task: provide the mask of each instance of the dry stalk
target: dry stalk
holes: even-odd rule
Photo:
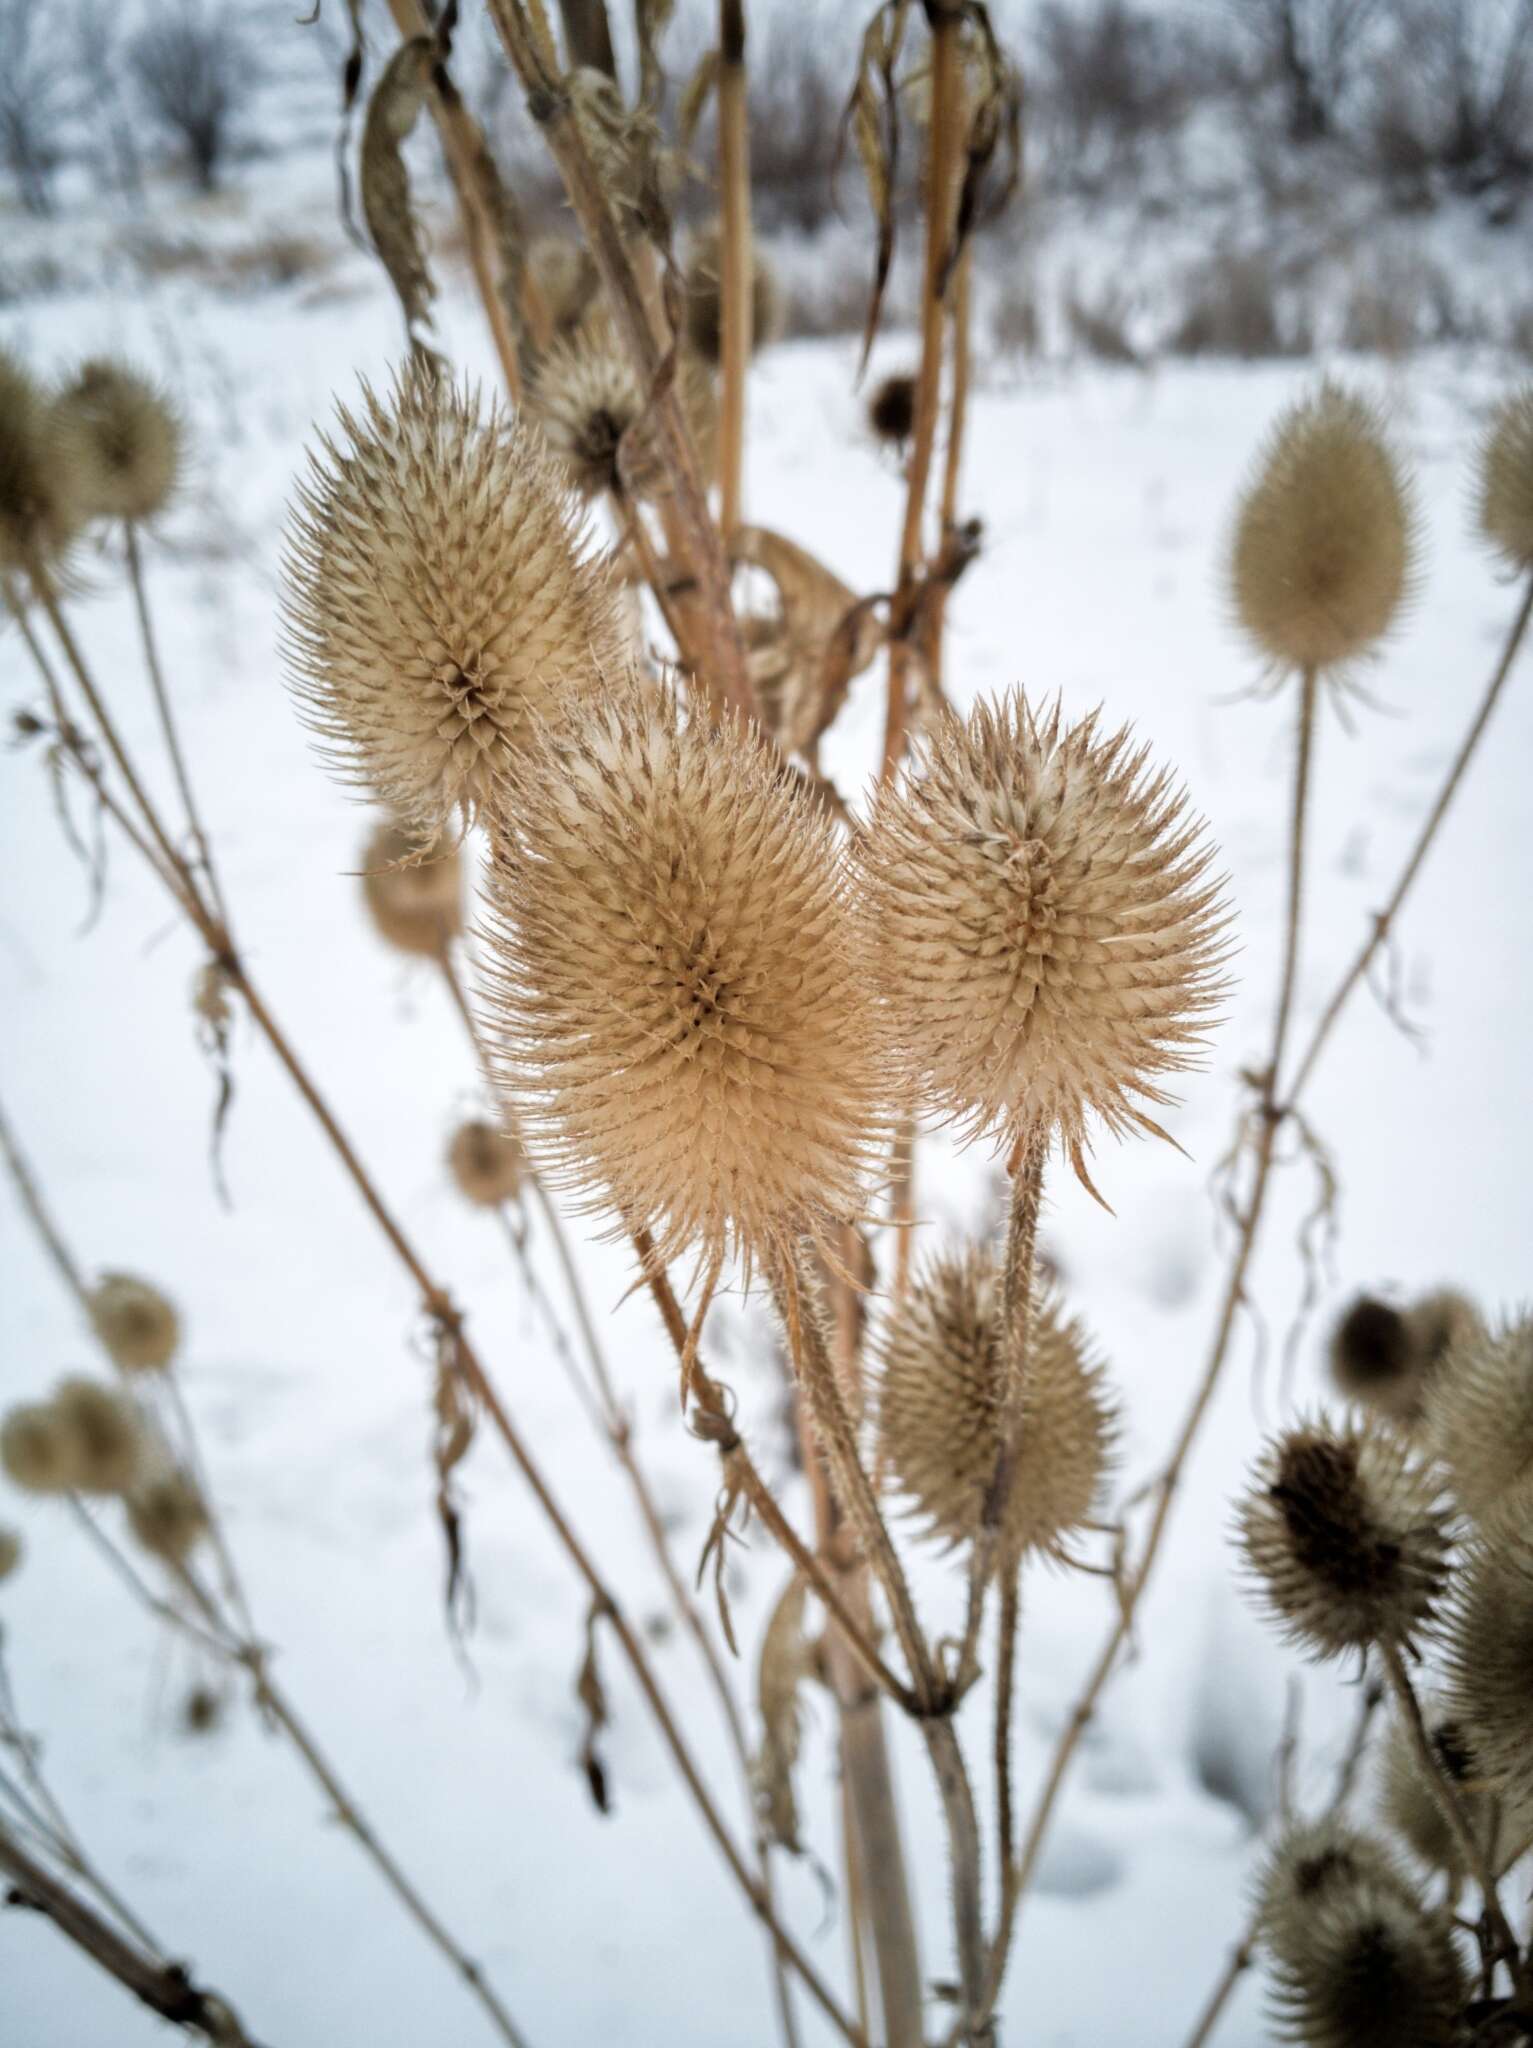
[[[940,531],[944,544],[955,533],[963,442],[967,424],[970,375],[973,237],[966,239],[954,268],[951,298],[951,383],[940,509]],[[930,600],[925,664],[927,685],[935,702],[942,702],[945,621],[950,582],[938,580]]]
[[[726,547],[742,521],[746,383],[752,344],[752,241],[747,114],[746,30],[743,0],[719,0],[719,67],[716,92],[721,191],[721,396],[719,464],[720,526]]]

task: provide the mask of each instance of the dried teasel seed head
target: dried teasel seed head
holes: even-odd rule
[[[1497,407],[1482,445],[1479,460],[1477,519],[1480,532],[1499,556],[1514,570],[1533,568],[1533,384],[1526,384]]]
[[[1465,1512],[1479,1520],[1494,1503],[1533,1479],[1533,1316],[1525,1315],[1493,1332],[1476,1328],[1453,1347],[1442,1370],[1433,1379],[1426,1394],[1426,1439],[1446,1470],[1454,1496]]]
[[[1380,1792],[1381,1816],[1417,1858],[1431,1867],[1459,1878],[1465,1876],[1459,1844],[1419,1763],[1411,1735],[1398,1715],[1390,1726],[1382,1754]],[[1492,1806],[1464,1727],[1438,1703],[1424,1708],[1424,1719],[1432,1749],[1440,1767],[1454,1785],[1476,1840],[1488,1840],[1493,1817]]]
[[[23,1554],[23,1545],[20,1533],[8,1526],[0,1525],[0,1583],[10,1577],[19,1567]]]
[[[89,1308],[95,1333],[114,1364],[125,1373],[162,1370],[169,1366],[179,1346],[181,1331],[180,1319],[174,1304],[154,1285],[129,1273],[105,1272],[90,1293]]]
[[[1262,1886],[1262,1928],[1274,1961],[1273,2004],[1279,2038],[1314,2048],[1452,2048],[1469,1989],[1448,1914],[1427,1907],[1406,1877],[1378,1845],[1337,1823],[1294,1830],[1271,1858]]]
[[[154,517],[171,498],[181,475],[184,431],[174,407],[153,382],[126,366],[106,359],[87,360],[58,401],[59,409],[76,425],[81,454],[80,491],[82,503],[91,515],[142,521]]]
[[[125,1501],[128,1524],[137,1543],[149,1553],[170,1564],[183,1564],[210,1529],[206,1505],[194,1481],[184,1471],[177,1470],[157,1475],[132,1490]]]
[[[181,1711],[181,1726],[187,1734],[197,1736],[207,1735],[215,1732],[224,1717],[225,1703],[224,1696],[208,1684],[196,1684],[186,1694]]]
[[[1041,715],[1016,691],[996,705],[980,703],[965,723],[947,715],[902,780],[881,784],[858,854],[874,928],[873,959],[895,1060],[927,1107],[1003,1144],[1060,1142],[1084,1178],[1088,1112],[1115,1134],[1159,1130],[1142,1105],[1167,1103],[1161,1077],[1193,1067],[1222,996],[1227,910],[1204,831],[1169,772],[1152,768],[1126,728],[1104,737],[1096,713],[1067,728],[1057,707]]]
[[[606,494],[644,499],[662,494],[667,482],[664,462],[646,416],[646,392],[610,320],[601,317],[586,320],[568,336],[554,343],[540,361],[527,393],[526,416],[537,424],[579,495],[590,502]],[[710,375],[693,360],[678,368],[678,390],[705,482],[713,474],[717,447],[717,401]]]
[[[48,567],[64,554],[77,533],[84,513],[81,495],[83,459],[78,428],[49,397],[14,355],[0,348],[0,570],[29,574]]]
[[[1374,1296],[1360,1295],[1351,1303],[1334,1328],[1329,1345],[1331,1377],[1338,1390],[1401,1426],[1412,1427],[1421,1420],[1428,1389],[1451,1349],[1482,1329],[1477,1310],[1467,1297],[1452,1289],[1438,1289],[1422,1296],[1402,1311]]]
[[[438,830],[459,805],[472,817],[535,721],[617,659],[614,601],[605,570],[592,560],[565,477],[534,430],[414,365],[381,397],[366,387],[358,414],[338,407],[338,440],[322,439],[298,496],[287,539],[283,599],[287,659],[298,704],[342,776],[374,792],[422,831]]]
[[[1448,1628],[1446,1708],[1463,1729],[1476,1761],[1523,1836],[1533,1829],[1533,1482],[1525,1480],[1484,1513],[1458,1573]]]
[[[931,1533],[958,1544],[976,1535],[998,1458],[1006,1360],[1001,1274],[988,1251],[972,1250],[933,1260],[885,1322],[877,1350],[877,1404],[880,1451],[895,1482],[929,1523]],[[1102,1374],[1080,1322],[1066,1317],[1057,1299],[1045,1291],[1034,1302],[1022,1424],[1004,1531],[1009,1555],[1056,1550],[1065,1538],[1097,1513],[1110,1461],[1116,1423]]]
[[[692,353],[711,366],[718,366],[722,358],[722,242],[720,225],[716,221],[698,230],[690,240],[685,271],[685,336]],[[778,338],[784,319],[783,299],[773,267],[753,242],[751,272],[751,345],[753,353]]]
[[[516,1198],[526,1171],[525,1155],[518,1139],[501,1125],[474,1118],[461,1124],[451,1138],[447,1157],[449,1169],[461,1194],[474,1205],[492,1207]]]
[[[1357,1422],[1334,1426],[1323,1420],[1294,1427],[1268,1443],[1240,1509],[1238,1533],[1262,1600],[1291,1639],[1320,1657],[1334,1656],[1372,1644],[1407,1647],[1432,1623],[1447,1582],[1451,1532],[1450,1515],[1435,1474],[1382,1425]]]
[[[17,1487],[32,1493],[48,1494],[66,1491],[74,1484],[73,1448],[52,1404],[28,1404],[12,1406],[0,1421],[0,1467]]]
[[[1333,670],[1363,654],[1388,632],[1410,590],[1416,550],[1412,496],[1375,406],[1327,381],[1313,396],[1292,406],[1278,421],[1239,508],[1230,560],[1235,610],[1241,626],[1264,655],[1283,668]]]
[[[578,327],[595,304],[600,291],[600,277],[593,257],[583,243],[561,234],[548,234],[535,238],[528,249],[527,272],[540,296],[555,336],[569,335]]]
[[[585,1199],[653,1232],[661,1256],[750,1254],[855,1217],[884,1131],[881,1060],[843,863],[830,825],[790,772],[738,721],[688,720],[673,694],[630,682],[546,732],[516,762],[490,873],[493,1017],[499,1029],[504,1073],[534,1158]]]
[[[867,415],[871,431],[880,440],[902,449],[909,440],[914,430],[916,395],[916,379],[907,372],[885,377],[875,389],[868,402]]]
[[[68,1377],[57,1386],[51,1404],[63,1436],[71,1486],[84,1493],[118,1495],[128,1491],[140,1472],[145,1447],[143,1426],[133,1402],[116,1389],[86,1377]]]
[[[386,942],[403,953],[438,959],[444,958],[463,927],[463,881],[461,852],[456,845],[427,841],[397,821],[383,821],[370,834],[361,853],[364,901],[374,926]]]

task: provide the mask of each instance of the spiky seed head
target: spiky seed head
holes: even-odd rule
[[[371,832],[362,851],[362,883],[366,907],[379,936],[402,953],[443,959],[463,928],[463,883],[461,854],[457,845],[423,838],[397,821],[383,821]]]
[[[1295,1426],[1265,1448],[1239,1513],[1239,1536],[1260,1597],[1291,1639],[1322,1658],[1375,1644],[1407,1647],[1431,1624],[1447,1582],[1452,1521],[1438,1479],[1384,1426],[1359,1421],[1336,1426],[1322,1420]]]
[[[609,319],[591,318],[551,346],[538,365],[527,394],[526,416],[537,424],[579,495],[588,502],[609,494],[647,500],[664,492],[667,472],[653,431],[646,418],[646,391]],[[677,386],[704,480],[712,477],[717,454],[717,402],[711,377],[697,362],[689,360],[678,369]]]
[[[462,1123],[453,1134],[448,1151],[448,1165],[458,1189],[470,1203],[491,1208],[516,1198],[525,1173],[525,1156],[519,1141],[501,1125],[474,1118]]]
[[[829,823],[778,759],[737,721],[687,720],[675,697],[631,681],[543,733],[515,764],[491,869],[492,1008],[499,1028],[507,1084],[526,1106],[519,1120],[534,1158],[588,1202],[653,1231],[661,1255],[752,1253],[856,1216],[884,1128],[881,1060],[844,865]]]
[[[1388,632],[1409,592],[1415,556],[1414,513],[1404,470],[1385,433],[1380,413],[1370,402],[1327,381],[1314,395],[1293,405],[1278,421],[1238,510],[1231,561],[1234,606],[1240,625],[1262,653],[1283,668],[1334,670],[1363,654]]]
[[[0,1525],[0,1581],[4,1581],[18,1569],[23,1553],[23,1544],[19,1532],[8,1526]]]
[[[617,659],[615,611],[606,571],[592,560],[566,480],[538,433],[465,390],[412,365],[382,397],[365,387],[357,415],[338,407],[338,438],[321,438],[289,523],[284,566],[285,646],[292,684],[303,712],[343,778],[371,790],[421,830],[437,831],[460,805],[472,817],[535,721]]]
[[[1446,1707],[1463,1729],[1477,1763],[1524,1834],[1533,1826],[1533,1483],[1525,1480],[1484,1513],[1457,1576],[1455,1600],[1449,1620]]]
[[[135,1404],[120,1391],[90,1378],[77,1376],[64,1379],[56,1389],[51,1403],[64,1439],[71,1487],[86,1493],[110,1495],[124,1494],[139,1474],[145,1448],[143,1428]]]
[[[963,1254],[934,1259],[883,1324],[876,1378],[880,1448],[889,1471],[935,1535],[957,1545],[975,1537],[999,1454],[1006,1362],[1001,1273],[990,1253],[973,1247]],[[1067,1317],[1054,1295],[1040,1291],[1033,1310],[1021,1434],[1003,1535],[1009,1555],[1054,1550],[1099,1509],[1116,1425],[1100,1366],[1079,1320]]]
[[[1533,567],[1533,386],[1530,382],[1498,406],[1482,444],[1479,461],[1477,517],[1481,534],[1510,568],[1524,570]]]
[[[85,363],[57,403],[77,428],[81,455],[80,492],[83,505],[91,515],[138,521],[149,520],[162,510],[178,486],[183,456],[183,434],[180,419],[166,396],[148,379],[123,364],[95,358]]]
[[[713,222],[697,231],[690,240],[685,275],[685,335],[691,349],[703,361],[716,367],[722,360],[722,244],[720,223]],[[776,339],[781,329],[784,313],[783,300],[774,269],[758,246],[753,243],[751,273],[751,344],[753,353]]]
[[[593,257],[583,243],[557,232],[535,238],[528,249],[527,271],[541,298],[555,336],[569,335],[579,326],[594,305],[600,290],[600,277]]]
[[[1415,1369],[1416,1357],[1406,1320],[1399,1309],[1373,1296],[1359,1295],[1349,1305],[1333,1328],[1327,1351],[1332,1381],[1340,1393],[1393,1416],[1409,1415],[1419,1404],[1420,1390]]]
[[[153,1284],[128,1273],[106,1272],[90,1292],[90,1314],[96,1335],[114,1364],[125,1373],[162,1370],[169,1366],[178,1349],[181,1332],[180,1318],[174,1304]]]
[[[1497,1501],[1533,1477],[1533,1316],[1524,1315],[1493,1333],[1479,1328],[1453,1348],[1426,1395],[1426,1439],[1445,1467],[1454,1496],[1465,1512],[1478,1519]]]
[[[926,1106],[1002,1143],[1060,1141],[1083,1174],[1089,1111],[1116,1134],[1159,1130],[1143,1105],[1167,1103],[1161,1078],[1194,1066],[1223,991],[1227,907],[1203,829],[1169,771],[1153,769],[1127,728],[1105,737],[1095,714],[1066,727],[1058,710],[1037,714],[1019,691],[993,705],[982,702],[965,722],[947,715],[906,777],[882,784],[858,852],[874,929],[874,965],[895,1060]]]
[[[909,440],[914,429],[916,393],[916,379],[908,373],[897,373],[884,378],[871,395],[867,407],[869,425],[876,438],[902,448]]]
[[[1397,1714],[1390,1727],[1383,1750],[1380,1788],[1382,1817],[1421,1862],[1458,1878],[1465,1876],[1459,1844],[1420,1765],[1410,1733]],[[1429,1739],[1438,1764],[1454,1785],[1476,1839],[1488,1840],[1493,1808],[1464,1728],[1435,1702],[1423,1711]]]
[[[1312,2048],[1452,2048],[1469,1990],[1449,1915],[1429,1907],[1379,1846],[1343,1827],[1324,1824],[1298,1832],[1311,1838],[1296,1855],[1286,1840],[1272,1858],[1263,1887],[1263,1935],[1274,1957],[1273,2002],[1279,2037]]]
[[[14,1405],[0,1421],[0,1466],[15,1485],[28,1492],[47,1494],[65,1492],[74,1484],[73,1447],[52,1404],[26,1404]]]
[[[0,349],[0,569],[26,574],[48,566],[62,556],[78,531],[84,511],[81,500],[82,455],[78,429],[10,352]]]
[[[182,1470],[174,1470],[156,1475],[133,1489],[126,1498],[127,1521],[135,1539],[144,1550],[170,1564],[183,1564],[209,1530],[207,1507],[194,1481]]]
[[[1406,1321],[1419,1358],[1424,1385],[1429,1385],[1448,1358],[1464,1345],[1485,1335],[1484,1323],[1474,1302],[1460,1291],[1441,1287],[1424,1294],[1411,1303],[1406,1312]]]

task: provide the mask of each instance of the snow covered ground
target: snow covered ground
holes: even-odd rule
[[[775,2038],[763,1949],[610,1648],[609,1818],[595,1813],[577,1762],[583,1596],[495,1441],[484,1434],[466,1467],[467,1539],[480,1610],[464,1670],[445,1632],[429,1458],[429,1384],[414,1300],[279,1069],[242,1024],[226,1156],[233,1210],[213,1199],[206,1154],[214,1080],[196,1048],[188,991],[198,954],[120,848],[95,928],[38,759],[16,750],[0,766],[0,953],[6,990],[0,1092],[82,1262],[146,1272],[176,1295],[190,1330],[184,1377],[262,1633],[280,1648],[278,1673],[401,1862],[498,1984],[533,2043],[748,2048]],[[1492,1308],[1526,1298],[1533,920],[1525,854],[1533,679],[1526,660],[1409,909],[1398,956],[1406,1010],[1429,1033],[1424,1057],[1363,994],[1316,1079],[1309,1115],[1340,1170],[1339,1243],[1287,1385],[1280,1356],[1304,1284],[1295,1241],[1315,1185],[1302,1163],[1285,1173],[1255,1276],[1266,1368],[1246,1328],[1192,1464],[1133,1666],[1115,1681],[1077,1769],[1023,1924],[1003,2006],[1007,2042],[1177,2048],[1243,1922],[1249,1815],[1205,1784],[1230,1778],[1260,1807],[1294,1668],[1239,1601],[1226,1540],[1230,1503],[1264,1424],[1317,1396],[1323,1321],[1351,1287],[1461,1284]],[[657,1667],[737,1828],[744,1804],[693,1650],[675,1635],[620,1477],[571,1401],[493,1222],[464,1212],[440,1162],[450,1123],[481,1099],[463,1032],[430,976],[404,971],[364,925],[354,873],[363,821],[314,762],[279,679],[273,604],[283,505],[311,424],[398,350],[397,315],[382,283],[355,257],[319,279],[236,299],[175,275],[5,307],[0,333],[42,370],[119,348],[164,374],[196,425],[195,473],[153,562],[153,591],[193,763],[248,961],[388,1193],[470,1311],[486,1357],[573,1518],[653,1637]],[[1104,1148],[1097,1177],[1114,1217],[1057,1178],[1043,1240],[1110,1360],[1125,1404],[1124,1497],[1162,1457],[1206,1352],[1223,1266],[1210,1183],[1264,1040],[1278,946],[1292,700],[1246,696],[1257,670],[1225,620],[1220,554],[1237,487],[1272,415],[1319,373],[1312,363],[1253,368],[980,370],[963,503],[986,518],[986,549],[953,604],[950,687],[961,702],[1013,683],[1127,720],[1183,771],[1229,866],[1240,948],[1233,1011],[1170,1127],[1183,1147]],[[198,1670],[131,1606],[62,1512],[6,1497],[29,1558],[0,1596],[9,1665],[56,1790],[105,1871],[273,2048],[435,2048],[489,2037],[286,1752],[237,1701],[213,1737],[182,1735],[178,1709]],[[1421,477],[1423,565],[1418,601],[1348,732],[1329,714],[1320,739],[1311,910],[1297,1024],[1311,1023],[1390,882],[1492,664],[1514,602],[1467,536],[1468,466],[1478,425],[1509,374],[1495,359],[1432,353],[1396,367],[1331,365],[1384,400]],[[851,341],[781,345],[752,380],[749,505],[866,591],[888,584],[902,499],[897,475],[863,433]],[[695,1558],[712,1514],[715,1466],[679,1429],[670,1355],[618,1252],[592,1243],[582,1257],[682,1558]],[[31,1915],[0,1914],[0,2039],[16,2048],[134,2048],[163,2034]],[[1040,1572],[1026,1588],[1018,1771],[1024,1813],[1113,1606],[1105,1582]],[[95,1357],[7,1190],[0,1194],[0,1398],[30,1397]],[[845,1984],[845,1928],[812,1863],[836,1867],[829,1701],[813,1699],[802,1781],[813,1859],[778,1861],[783,1907],[823,1970]],[[726,1298],[708,1342],[793,1513],[805,1523],[757,1309]],[[892,1728],[928,1977],[952,1970],[940,1821],[920,1744]],[[134,745],[153,755],[155,733],[125,595],[104,561],[77,608],[80,632]],[[924,1150],[919,1209],[933,1243],[990,1213],[992,1166],[935,1140]],[[783,1564],[755,1533],[733,1558],[742,1699]],[[862,783],[877,748],[882,678],[863,677],[826,757],[843,789]],[[1333,1679],[1303,1675],[1304,1783],[1322,1784],[1348,1709]],[[441,312],[447,352],[488,379],[492,368],[473,306],[454,292]],[[0,699],[10,711],[36,695],[14,632],[0,640]],[[917,1589],[931,1615],[959,1615],[955,1569],[927,1559]],[[1262,2040],[1260,1987],[1247,1981],[1222,2033],[1229,2048]],[[964,1743],[987,1753],[985,1688],[963,1710]],[[913,342],[892,336],[874,366],[906,362]],[[830,2038],[800,1998],[805,2042]]]

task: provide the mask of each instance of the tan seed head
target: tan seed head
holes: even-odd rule
[[[1006,1363],[1000,1274],[989,1252],[975,1249],[934,1260],[882,1323],[876,1376],[880,1448],[890,1473],[937,1535],[956,1545],[974,1539],[999,1453]],[[1005,1540],[1009,1555],[1053,1550],[1100,1509],[1116,1424],[1100,1367],[1079,1320],[1066,1317],[1056,1297],[1043,1292],[1035,1303],[1025,1385],[1022,1429],[1007,1508]]]
[[[19,1567],[23,1554],[23,1545],[20,1533],[8,1526],[0,1525],[0,1583],[11,1576]]]
[[[169,1366],[180,1344],[181,1321],[173,1303],[151,1283],[129,1273],[105,1272],[90,1294],[90,1313],[97,1337],[115,1365],[125,1373],[162,1370]]]
[[[182,1565],[208,1532],[209,1519],[202,1495],[188,1474],[178,1470],[159,1475],[134,1488],[125,1502],[129,1526],[136,1541],[144,1550],[168,1563]]]
[[[1435,1870],[1441,1870],[1460,1880],[1467,1876],[1458,1840],[1445,1818],[1437,1795],[1421,1769],[1412,1738],[1398,1715],[1390,1726],[1384,1747],[1381,1774],[1381,1810],[1385,1820],[1415,1856]],[[1493,1818],[1492,1806],[1463,1726],[1438,1704],[1423,1709],[1428,1735],[1437,1762],[1450,1780],[1477,1840],[1488,1840]]]
[[[579,495],[589,502],[608,494],[644,500],[664,493],[666,472],[653,429],[646,418],[646,393],[610,320],[591,317],[551,347],[539,364],[528,391],[526,414],[540,429]],[[711,377],[693,360],[678,369],[678,389],[705,483],[711,476],[716,462],[717,402]]]
[[[556,1176],[588,1201],[653,1232],[662,1255],[752,1253],[857,1216],[883,1130],[881,1061],[841,856],[829,825],[784,766],[737,722],[687,718],[673,696],[631,683],[549,731],[516,762],[491,866],[492,997],[507,1083],[528,1114],[518,1116],[536,1159],[540,1143]]]
[[[1509,1822],[1524,1835],[1533,1830],[1533,1482],[1524,1481],[1484,1513],[1457,1577],[1456,1597],[1448,1624],[1448,1686],[1444,1705],[1461,1727],[1480,1769],[1507,1809]]]
[[[139,521],[150,519],[163,509],[179,482],[183,452],[182,426],[174,408],[154,383],[120,363],[98,359],[86,362],[57,402],[76,427],[82,457],[80,481],[82,504],[93,515]]]
[[[1426,1439],[1436,1456],[1443,1462],[1457,1503],[1478,1521],[1495,1503],[1533,1478],[1533,1316],[1524,1315],[1493,1333],[1478,1327],[1450,1351],[1444,1366],[1431,1382],[1426,1395]]]
[[[410,367],[381,398],[365,386],[358,415],[338,407],[338,439],[322,438],[289,526],[284,569],[285,645],[293,687],[305,716],[343,778],[373,791],[408,821],[428,832],[441,828],[459,806],[474,816],[535,721],[616,661],[613,599],[605,570],[593,561],[563,474],[535,431],[418,367]]]
[[[364,902],[376,930],[389,945],[406,954],[443,959],[463,928],[463,889],[462,858],[457,844],[425,840],[401,824],[386,820],[374,827],[361,852]]]
[[[78,430],[9,351],[0,350],[0,570],[27,574],[55,563],[66,551],[78,531],[84,512],[81,496],[83,460]]]
[[[1409,592],[1415,557],[1414,514],[1404,471],[1385,434],[1380,415],[1371,403],[1328,382],[1311,397],[1292,406],[1279,420],[1239,507],[1230,566],[1236,615],[1246,633],[1265,656],[1283,668],[1334,670],[1370,650],[1390,628]]]
[[[144,1431],[133,1402],[116,1389],[86,1377],[70,1377],[59,1383],[51,1404],[64,1439],[71,1487],[90,1494],[116,1495],[124,1493],[138,1476],[144,1453]]]
[[[548,234],[535,238],[528,249],[527,272],[541,299],[555,336],[568,335],[577,328],[593,306],[600,292],[600,279],[594,260],[583,243],[562,234]]]
[[[1494,415],[1480,451],[1477,514],[1481,534],[1512,570],[1526,570],[1533,566],[1533,384],[1527,384],[1502,403]]]
[[[1003,1144],[1060,1142],[1083,1174],[1091,1112],[1114,1134],[1159,1130],[1144,1106],[1166,1104],[1162,1078],[1195,1066],[1221,997],[1227,909],[1205,834],[1169,771],[1155,771],[1126,728],[1104,737],[1095,714],[1067,728],[1056,709],[1039,716],[1018,691],[994,705],[981,702],[966,722],[945,716],[915,767],[900,781],[882,784],[858,854],[874,931],[874,968],[894,1057],[925,1106]]]
[[[8,1410],[0,1424],[0,1466],[15,1485],[28,1492],[48,1494],[66,1491],[74,1484],[73,1449],[52,1404],[19,1404]]]
[[[722,360],[722,249],[720,225],[716,221],[696,232],[690,242],[685,273],[685,334],[692,352],[705,362],[716,367]],[[753,353],[778,338],[784,319],[783,298],[772,266],[758,247],[753,245],[751,272],[751,345]]]
[[[448,1167],[459,1190],[469,1202],[479,1206],[494,1207],[517,1198],[525,1172],[525,1156],[518,1140],[501,1125],[475,1119],[463,1122],[454,1133],[448,1149]]]

